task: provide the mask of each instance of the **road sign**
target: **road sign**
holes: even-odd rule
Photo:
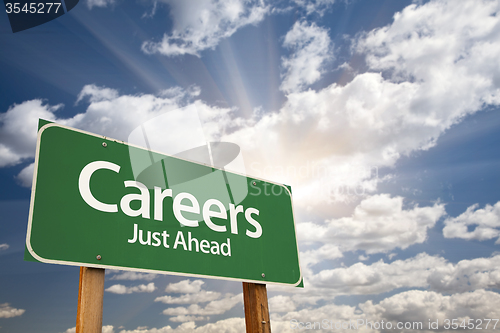
[[[286,186],[226,171],[212,166],[162,154],[116,140],[52,123],[48,123],[39,128],[26,247],[29,255],[38,261],[48,263],[227,279],[258,283],[299,285],[301,278],[290,188]],[[149,166],[139,174],[133,172],[138,163]]]

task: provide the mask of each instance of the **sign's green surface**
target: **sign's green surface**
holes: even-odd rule
[[[29,254],[36,260],[49,263],[130,270],[238,280],[250,282],[298,285],[301,280],[301,275],[290,191],[286,186],[248,177],[137,147],[115,140],[55,124],[49,123],[39,129],[26,247]]]

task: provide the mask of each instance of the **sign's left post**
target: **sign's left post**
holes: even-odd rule
[[[105,269],[86,267],[80,267],[80,276],[76,325],[76,333],[91,333],[102,332],[103,300],[105,273]]]

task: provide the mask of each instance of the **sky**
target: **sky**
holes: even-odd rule
[[[500,218],[500,149],[500,1],[305,0],[277,1],[251,0],[157,0],[82,0],[70,12],[48,23],[13,34],[6,13],[0,16],[0,332],[70,333],[75,331],[79,268],[23,261],[39,118],[124,141],[141,125],[181,108],[197,110],[204,141],[238,144],[247,174],[292,186],[293,205],[304,288],[267,285],[272,332],[304,331],[316,322],[322,325],[317,331],[352,330],[341,324],[359,323],[357,331],[368,332],[449,331],[455,325],[486,333],[500,329]],[[245,331],[241,282],[122,271],[106,270],[103,323],[105,333],[228,332]],[[173,151],[193,132],[189,121],[170,122]]]

